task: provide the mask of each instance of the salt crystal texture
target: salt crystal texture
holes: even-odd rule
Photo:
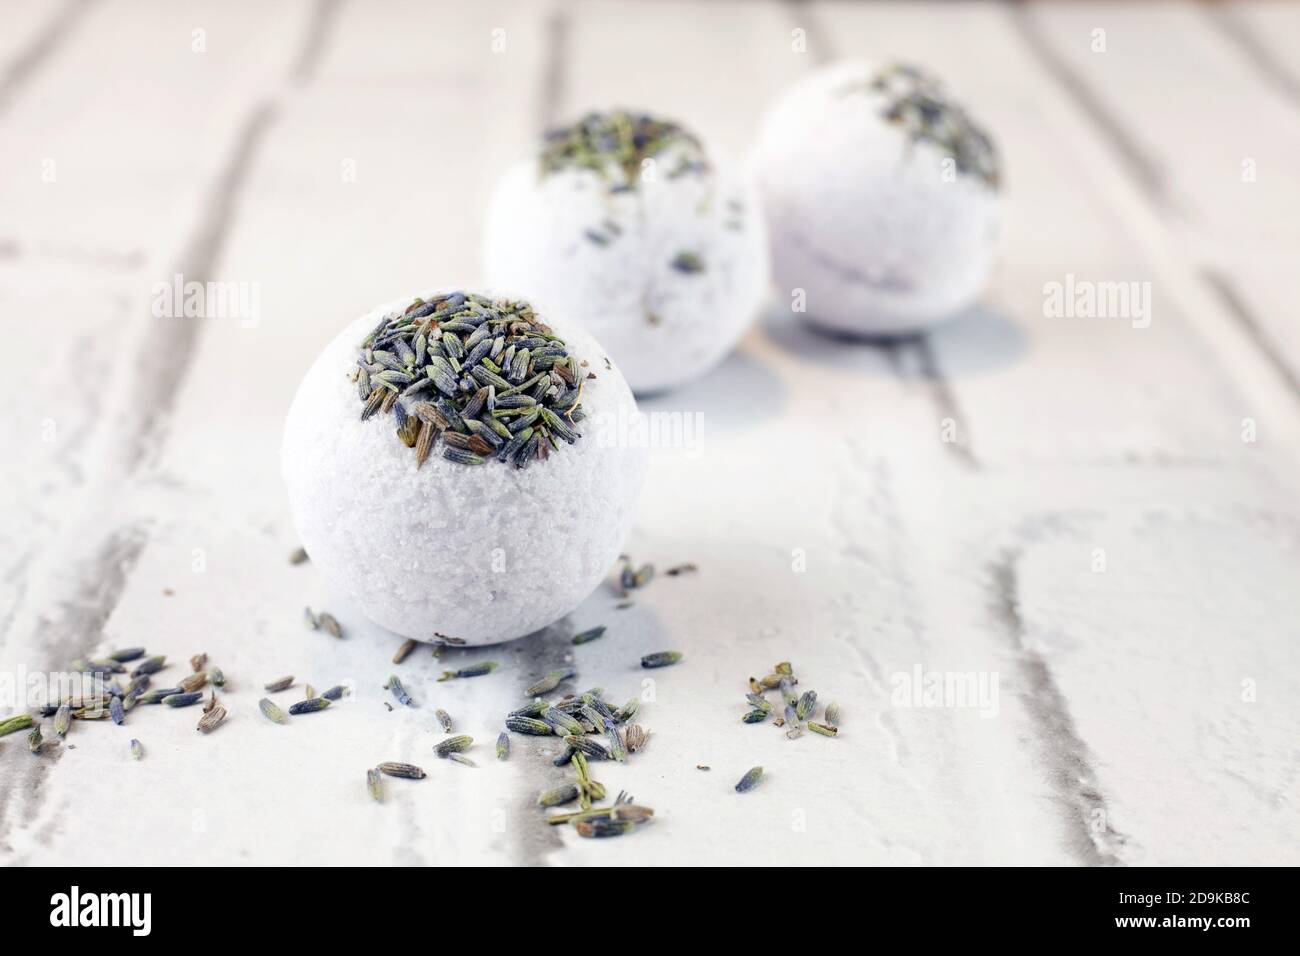
[[[299,538],[330,589],[379,625],[404,636],[431,641],[438,632],[476,645],[513,639],[541,629],[569,613],[596,588],[618,558],[648,468],[648,451],[620,440],[611,423],[628,421],[636,412],[635,400],[617,366],[606,368],[605,350],[577,325],[539,312],[538,318],[563,338],[569,350],[597,376],[583,385],[581,438],[522,470],[494,460],[472,467],[441,458],[442,441],[418,471],[415,453],[397,437],[393,415],[385,413],[361,422],[362,405],[351,377],[359,343],[385,314],[406,308],[414,295],[382,305],[351,323],[326,348],[303,379],[289,411],[282,450],[282,469]],[[417,293],[427,300],[450,290]]]
[[[731,351],[768,297],[770,277],[766,234],[753,185],[703,142],[710,169],[704,174],[672,177],[670,160],[644,164],[634,189],[612,193],[607,180],[589,168],[565,168],[542,176],[536,156],[520,162],[505,174],[490,203],[486,226],[485,267],[491,285],[516,289],[540,307],[577,320],[609,348],[636,394],[649,394],[679,386],[709,371]],[[704,269],[689,273],[673,265],[682,252],[697,256]],[[603,244],[592,240],[592,233],[609,239]]]
[[[852,61],[829,66],[795,85],[779,98],[766,115],[752,159],[771,237],[773,270],[778,289],[799,306],[797,289],[805,293],[804,315],[811,323],[841,333],[872,335],[911,332],[956,314],[979,298],[993,265],[999,230],[1000,206],[996,186],[955,167],[947,151],[932,141],[914,138],[882,115],[891,101],[889,92],[871,88],[882,69],[868,62]]]

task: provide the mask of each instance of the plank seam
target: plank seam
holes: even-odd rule
[[[1296,397],[1300,399],[1300,376],[1287,362],[1265,332],[1255,313],[1241,295],[1235,284],[1225,273],[1211,265],[1203,265],[1200,271],[1201,277],[1214,292],[1226,313],[1235,320],[1246,336]]]
[[[72,33],[84,14],[93,5],[93,0],[66,0],[63,4],[50,18],[29,44],[11,59],[0,78],[0,115],[5,111],[18,93],[50,61]]]
[[[1011,6],[1012,20],[1030,52],[1059,84],[1110,145],[1135,183],[1160,210],[1173,213],[1177,207],[1170,194],[1162,167],[1146,151],[1117,118],[1113,116],[1085,80],[1060,57],[1053,55],[1049,44],[1029,9],[1028,0],[1017,0]]]
[[[1300,77],[1290,71],[1259,38],[1255,31],[1230,5],[1203,3],[1199,6],[1216,30],[1238,48],[1244,59],[1294,107],[1300,107]]]
[[[1010,548],[988,566],[993,592],[993,612],[1001,623],[1015,656],[1016,667],[1027,687],[1020,693],[1038,742],[1041,758],[1057,796],[1068,811],[1067,824],[1071,848],[1088,865],[1123,865],[1119,853],[1128,839],[1111,828],[1107,801],[1094,782],[1096,778],[1088,748],[1079,735],[1067,703],[1044,657],[1026,643],[1025,625],[1019,603],[1018,564],[1022,552]]]

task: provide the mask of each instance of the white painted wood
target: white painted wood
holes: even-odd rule
[[[1297,520],[1288,400],[1213,296],[1184,282],[1202,263],[1126,176],[1112,146],[1028,45],[1014,13],[996,5],[632,2],[427,4],[383,4],[206,7],[210,36],[258,37],[200,82],[184,58],[131,62],[129,46],[84,73],[75,44],[118,35],[161,46],[195,17],[154,11],[147,29],[116,10],[82,24],[0,119],[16,171],[48,141],[72,155],[101,139],[114,89],[148,98],[127,119],[138,133],[85,184],[81,206],[0,180],[22,241],[76,235],[92,249],[141,251],[138,258],[0,265],[4,344],[29,351],[42,343],[27,315],[57,288],[77,287],[66,356],[35,393],[0,383],[5,447],[27,448],[46,393],[87,367],[102,385],[71,397],[89,450],[0,465],[4,501],[20,502],[2,620],[4,668],[62,666],[65,658],[139,642],[178,661],[203,650],[228,674],[229,723],[207,738],[193,732],[198,713],[140,709],[125,727],[76,726],[61,753],[36,766],[18,736],[0,742],[0,859],[18,863],[1191,863],[1298,862],[1292,729],[1295,721]],[[442,683],[425,647],[394,668],[396,640],[330,600],[310,567],[287,564],[294,542],[277,470],[281,420],[298,379],[321,346],[358,311],[416,286],[477,280],[481,209],[495,177],[545,122],[609,103],[653,107],[696,124],[742,155],[769,97],[823,58],[872,50],[935,65],[996,131],[1008,157],[1007,251],[984,309],[915,345],[854,347],[806,333],[775,305],[714,376],[644,407],[701,416],[699,443],[659,450],[628,548],[638,561],[699,563],[699,574],[658,578],[625,610],[604,587],[554,629],[522,643],[446,656],[449,667],[491,658],[503,666],[488,678]],[[651,743],[626,766],[596,764],[597,779],[656,808],[657,821],[626,840],[589,842],[541,822],[535,792],[566,780],[547,742],[518,738],[505,765],[490,753],[501,718],[533,678],[566,661],[618,701],[640,694]],[[772,725],[741,725],[745,680],[782,659],[845,714],[840,738],[787,740]],[[1043,318],[1042,284],[1066,274],[1151,280],[1157,306],[1150,329]],[[211,318],[177,330],[148,315],[145,285],[179,267],[258,287],[258,322]],[[997,711],[900,706],[896,676],[916,669],[998,677]],[[346,680],[356,693],[329,712],[276,727],[256,713],[262,683],[289,673],[320,688]],[[475,737],[476,770],[434,760],[437,706]],[[150,335],[189,353],[185,374],[164,390],[140,384]],[[431,780],[389,782],[386,806],[365,796],[364,769],[385,758],[424,764]],[[151,835],[83,813],[88,777],[100,805],[138,807]],[[340,642],[300,625],[303,604],[332,609],[348,631]],[[421,706],[389,712],[381,683],[396,670]],[[671,646],[687,654],[676,668],[643,672],[638,657]],[[752,763],[768,769],[760,790],[740,797],[731,787]],[[1142,14],[1146,30],[1186,23],[1186,10]],[[568,635],[602,622],[603,640],[574,649]],[[151,423],[133,401],[162,395],[166,413]],[[75,94],[105,75],[82,124]],[[172,113],[192,138],[168,154]],[[1241,418],[1260,420],[1260,442],[1240,441]],[[943,417],[959,425],[957,447],[940,441]],[[791,30],[808,29],[808,53],[791,49]],[[138,764],[125,751],[133,735],[147,748]]]
[[[1244,322],[1256,329],[1292,391],[1300,380],[1300,339],[1293,313],[1295,263],[1300,260],[1300,181],[1293,175],[1294,157],[1300,149],[1300,90],[1294,74],[1296,15],[1294,4],[1234,4],[1224,8],[1192,3],[1143,3],[1109,6],[1065,3],[1033,6],[1025,15],[1043,44],[1110,115],[1154,170],[1156,199],[1169,232],[1166,241],[1192,266],[1209,274],[1214,293],[1229,300],[1229,312],[1246,311]],[[1093,52],[1092,34],[1104,30],[1105,51]]]
[[[207,214],[208,189],[256,103],[267,100],[288,68],[308,7],[304,1],[274,8],[252,2],[187,6],[159,2],[138,4],[128,14],[105,5],[71,3],[46,11],[66,21],[54,37],[28,30],[28,44],[10,52],[27,65],[0,117],[6,148],[0,158],[0,346],[25,369],[0,387],[0,440],[8,452],[0,463],[0,480],[14,503],[0,531],[4,567],[0,616],[11,649],[15,640],[49,642],[49,635],[34,633],[42,621],[63,614],[55,605],[67,592],[45,586],[77,565],[79,551],[124,532],[111,484],[136,467],[145,430],[141,395],[150,389],[149,368],[132,360],[159,326],[149,313],[152,285],[183,266],[183,240]],[[194,50],[196,28],[206,30],[204,53]]]

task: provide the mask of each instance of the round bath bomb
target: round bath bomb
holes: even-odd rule
[[[994,261],[999,229],[999,160],[991,140],[961,107],[950,101],[937,79],[912,66],[845,62],[818,71],[786,92],[767,113],[752,160],[771,236],[773,269],[778,288],[797,303],[803,290],[802,312],[811,323],[836,332],[869,336],[910,332],[955,314],[980,296]]]
[[[617,426],[637,410],[624,378],[595,341],[577,326],[539,315],[526,302],[445,290],[397,300],[358,318],[327,346],[302,381],[288,414],[282,450],[282,468],[300,541],[332,590],[381,626],[407,637],[481,644],[513,639],[549,625],[575,608],[612,568],[627,532],[648,465],[647,449],[617,439]]]
[[[485,263],[490,284],[518,290],[542,307],[580,322],[611,350],[637,394],[654,393],[682,384],[712,368],[732,349],[768,295],[769,275],[765,231],[751,184],[698,137],[675,123],[643,114],[615,111],[590,114],[574,125],[548,133],[537,154],[509,169],[495,192],[487,217]]]

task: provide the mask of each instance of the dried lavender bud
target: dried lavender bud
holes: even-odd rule
[[[753,788],[761,780],[763,773],[763,768],[759,765],[748,770],[746,773],[735,786],[735,791],[741,793],[746,792]]]
[[[66,736],[71,724],[71,707],[67,704],[63,704],[58,709],[54,717],[54,729],[56,734],[62,738]],[[31,726],[31,717],[26,717],[27,723],[11,727],[6,725],[1,735]],[[22,719],[23,714],[19,717],[11,719],[10,724]]]
[[[138,677],[144,675],[151,675],[163,669],[166,663],[166,656],[156,656],[145,659],[131,672],[131,677]]]
[[[202,692],[184,692],[170,695],[163,698],[161,702],[166,705],[172,707],[186,707],[202,701],[203,697]]]
[[[633,724],[628,726],[625,732],[625,746],[629,752],[636,752],[643,749],[648,739],[649,734],[639,724]]]
[[[488,675],[499,666],[496,662],[483,662],[453,671],[443,671],[442,676],[437,680],[443,681],[460,678],[469,678]]]
[[[605,734],[610,754],[617,762],[626,762],[627,752],[615,721],[611,720],[605,720]]]
[[[316,698],[311,698],[300,701],[290,706],[289,711],[290,715],[298,715],[316,712],[323,710],[330,706],[331,701],[318,697]]]
[[[206,711],[197,726],[197,730],[205,734],[210,733],[218,727],[227,718],[227,712],[225,707],[218,703],[214,703],[212,707]]]
[[[187,677],[181,681],[178,685],[184,692],[189,692],[201,689],[207,684],[208,678],[206,672],[198,672]]]
[[[809,690],[799,697],[796,707],[796,715],[800,720],[804,720],[814,711],[817,699],[817,695],[815,691]]]
[[[537,804],[543,808],[558,806],[571,802],[579,798],[579,789],[576,785],[569,784],[540,792],[537,798]]]
[[[524,691],[525,696],[534,697],[551,692],[563,681],[576,675],[576,671],[570,667],[549,671],[545,676],[533,684]]]
[[[614,717],[620,724],[626,722],[636,715],[639,709],[639,699],[633,698],[628,701],[625,705],[614,712]]]
[[[415,765],[409,763],[389,761],[378,764],[376,770],[390,776],[408,779],[424,779],[427,775],[423,769]]]
[[[552,734],[552,729],[550,725],[534,718],[508,716],[506,720],[506,729],[519,733],[538,736],[548,736]]]
[[[577,821],[573,825],[578,834],[585,838],[601,838],[621,836],[636,828],[639,824],[631,820],[615,820],[607,818],[597,818]]]
[[[509,717],[538,717],[548,709],[550,705],[546,701],[539,698],[534,700],[524,707],[510,712]]]
[[[541,719],[552,726],[559,737],[570,734],[582,734],[584,730],[582,724],[569,715],[553,707],[547,710],[541,715]]]
[[[287,717],[283,710],[268,698],[264,698],[259,701],[259,707],[263,714],[269,719],[279,724],[287,723]]]
[[[440,757],[446,757],[453,753],[463,752],[473,744],[473,737],[465,735],[460,735],[445,739],[434,746],[434,753]]]
[[[399,703],[411,707],[415,707],[414,702],[405,689],[396,675],[391,675],[385,685],[385,689],[388,689]]]
[[[644,656],[641,660],[641,666],[644,668],[657,668],[671,665],[680,661],[683,656],[681,653],[673,651],[663,651]]]
[[[579,735],[569,735],[564,737],[565,744],[576,752],[591,759],[604,760],[610,759],[610,753],[605,747],[595,739]]]
[[[185,693],[181,687],[173,687],[169,688],[160,688],[151,690],[137,697],[138,703],[147,705],[162,704],[167,697]]]
[[[703,272],[705,268],[703,261],[697,253],[689,250],[683,250],[678,252],[670,262],[670,266],[677,271],[686,274],[697,274]]]
[[[606,630],[606,626],[598,626],[588,630],[575,634],[572,640],[572,644],[579,645],[584,644],[598,639],[603,636]]]

